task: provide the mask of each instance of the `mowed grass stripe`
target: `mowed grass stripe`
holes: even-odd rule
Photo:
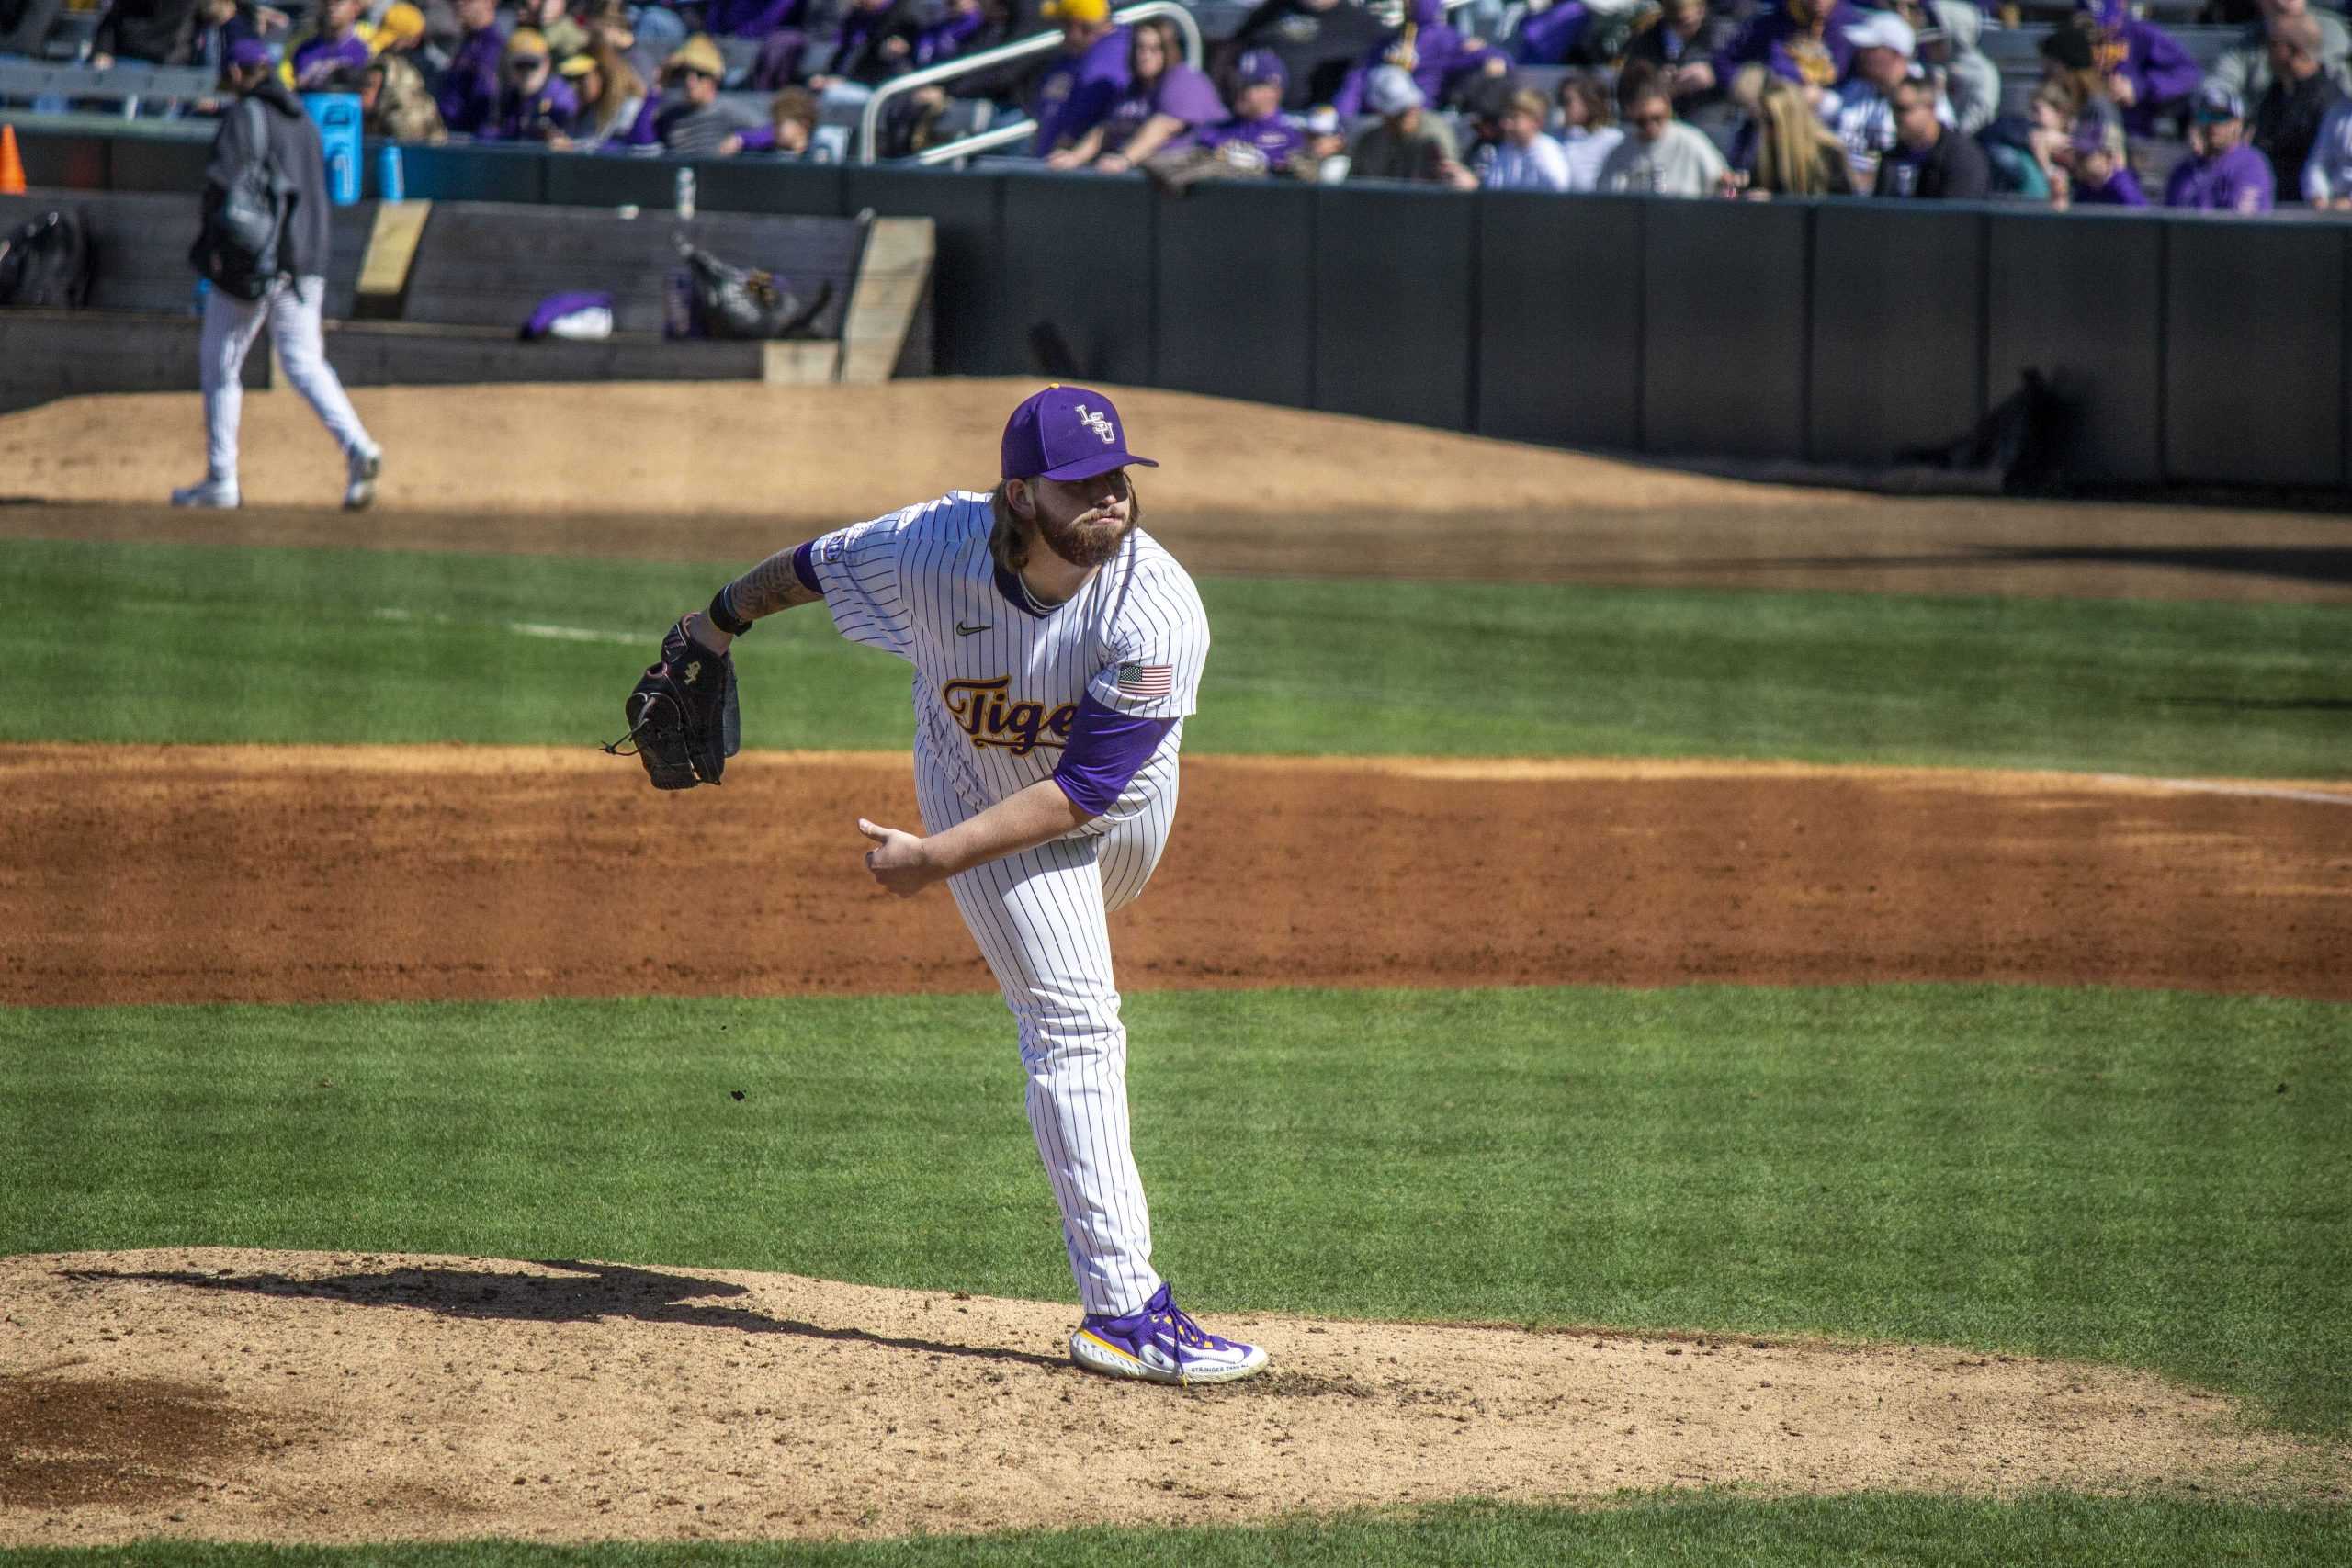
[[[2352,1010],[2341,1005],[2113,991],[1880,987],[1811,990],[1169,993],[1130,998],[1136,1151],[1153,1193],[1159,1262],[1196,1308],[1799,1334],[1952,1344],[2146,1365],[2250,1397],[2269,1418],[2309,1431],[2352,1431]],[[0,1189],[0,1252],[205,1245],[604,1259],[741,1269],[1060,1301],[1070,1292],[1054,1210],[1024,1124],[1012,1032],[992,998],[28,1010],[0,1013],[0,1128],[18,1175]]]
[[[1728,591],[1208,579],[1201,583],[1217,640],[1188,745],[1209,751],[1761,758],[2301,778],[2344,776],[2340,723],[2352,660],[2352,614],[2328,606],[1736,592]],[[669,621],[746,562],[695,566],[533,557],[0,541],[0,740],[589,743],[617,731],[620,695]],[[742,645],[746,745],[775,750],[899,747],[910,732],[904,665],[840,640],[820,610],[804,609],[764,625]]]
[[[2062,1562],[2090,1568],[2146,1568],[2154,1563],[2319,1565],[2352,1562],[2343,1510],[2043,1495],[2007,1502],[1880,1494],[1770,1500],[1704,1492],[1638,1495],[1612,1505],[1576,1509],[1468,1502],[1424,1509],[1290,1520],[1268,1527],[1080,1530],[830,1543],[615,1543],[566,1547],[504,1541],[374,1544],[362,1548],[275,1547],[154,1540],[140,1544],[134,1558],[146,1568],[1645,1568],[1735,1562],[1746,1568],[1818,1568],[1823,1562],[1983,1568]],[[125,1561],[122,1550],[22,1550],[0,1552],[11,1568],[86,1568]]]

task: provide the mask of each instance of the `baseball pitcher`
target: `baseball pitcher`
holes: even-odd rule
[[[1204,609],[1187,572],[1144,531],[1130,467],[1158,465],[1131,454],[1112,400],[1091,389],[1056,385],[1023,401],[1005,426],[999,486],[989,492],[955,491],[780,552],[718,590],[706,613],[683,616],[626,705],[630,731],[653,784],[668,789],[718,783],[736,745],[737,705],[729,644],[763,615],[821,599],[843,637],[889,651],[911,663],[920,833],[860,818],[866,870],[889,893],[909,897],[944,881],[1017,1021],[1030,1125],[1057,1201],[1083,1314],[1069,1348],[1078,1366],[1107,1375],[1179,1384],[1247,1378],[1267,1365],[1265,1350],[1204,1332],[1177,1304],[1152,1264],[1148,1205],[1130,1146],[1123,1028],[1106,916],[1141,894],[1158,863],[1175,811],[1182,719],[1193,712],[1210,640]]]

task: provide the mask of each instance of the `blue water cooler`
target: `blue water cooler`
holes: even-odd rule
[[[357,203],[361,197],[363,113],[358,95],[341,93],[307,93],[300,96],[305,107],[321,132],[329,197],[335,206]]]

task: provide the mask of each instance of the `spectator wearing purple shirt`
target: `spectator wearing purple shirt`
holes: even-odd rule
[[[356,30],[362,0],[325,0],[316,32],[295,45],[283,69],[285,81],[299,91],[321,91],[345,81],[355,84],[365,72],[373,51]]]
[[[1283,175],[1300,172],[1295,167],[1306,154],[1308,136],[1301,124],[1281,111],[1288,76],[1280,57],[1268,49],[1248,51],[1236,62],[1231,117],[1193,132],[1192,146],[1214,154],[1237,172]]]
[[[1133,167],[1196,130],[1226,118],[1225,105],[1206,74],[1184,62],[1182,35],[1171,19],[1153,17],[1130,28],[1128,66],[1130,82],[1104,120],[1072,145],[1048,155],[1047,166],[1058,169],[1090,166],[1102,173],[1120,173]]]
[[[1109,0],[1046,0],[1040,17],[1062,24],[1063,48],[1037,81],[1029,97],[1031,115],[1038,126],[1033,152],[1039,158],[1075,144],[1104,119],[1129,85],[1126,41],[1124,30],[1111,21]]]
[[[502,68],[502,86],[493,120],[478,133],[482,139],[515,141],[551,141],[568,139],[580,107],[571,84],[554,75],[549,48],[544,36],[530,28],[518,28],[508,40]]]
[[[1395,34],[1374,49],[1348,77],[1334,99],[1333,107],[1342,120],[1365,110],[1364,95],[1368,74],[1382,64],[1394,64],[1409,73],[1428,105],[1441,105],[1456,85],[1473,73],[1507,74],[1510,64],[1507,56],[1485,44],[1468,40],[1445,22],[1442,0],[1411,0],[1407,19]]]
[[[780,28],[798,28],[805,7],[805,0],[707,0],[705,8],[705,28],[713,37],[731,37],[751,40],[763,39]]]
[[[730,36],[759,44],[758,54],[742,85],[753,90],[775,90],[798,79],[808,50],[808,37],[803,26],[807,0],[714,0],[705,10],[708,31],[715,37]]]
[[[2271,211],[2274,205],[2275,181],[2268,161],[2244,141],[2244,105],[2235,92],[2218,83],[2210,83],[2199,91],[2189,138],[2191,153],[2174,167],[2165,187],[2166,208],[2251,214]]]
[[[1692,62],[1678,67],[1668,80],[1672,94],[1679,102],[1727,85],[1741,65],[1752,62],[1765,64],[1773,73],[1800,84],[1813,99],[1845,79],[1852,66],[1853,47],[1844,35],[1863,19],[1860,11],[1843,0],[1784,0],[1779,7],[1753,16],[1711,62]]]
[[[918,28],[913,38],[911,63],[915,69],[923,69],[956,57],[979,35],[989,17],[979,0],[950,0],[945,13]]]
[[[2053,190],[2053,206],[2063,209],[2070,206],[2113,206],[2144,209],[2150,205],[2128,164],[2126,135],[2120,119],[2109,106],[2093,105],[2080,117],[2061,162],[2068,176],[2063,186]]]
[[[2202,73],[2194,57],[2160,28],[2130,15],[2127,0],[2077,0],[2078,10],[2094,23],[2096,66],[2107,79],[2109,96],[2123,112],[2123,127],[2130,135],[2148,136],[2156,132],[2159,119],[2174,112],[2197,90]]]
[[[453,135],[474,135],[493,118],[498,105],[500,62],[505,51],[505,35],[496,27],[496,0],[456,0],[455,10],[465,35],[443,75],[436,100],[446,129]]]

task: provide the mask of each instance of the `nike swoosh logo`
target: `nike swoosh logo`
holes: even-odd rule
[[[966,625],[959,620],[956,626],[956,635],[960,637],[967,637],[992,628],[992,623],[976,626]]]

